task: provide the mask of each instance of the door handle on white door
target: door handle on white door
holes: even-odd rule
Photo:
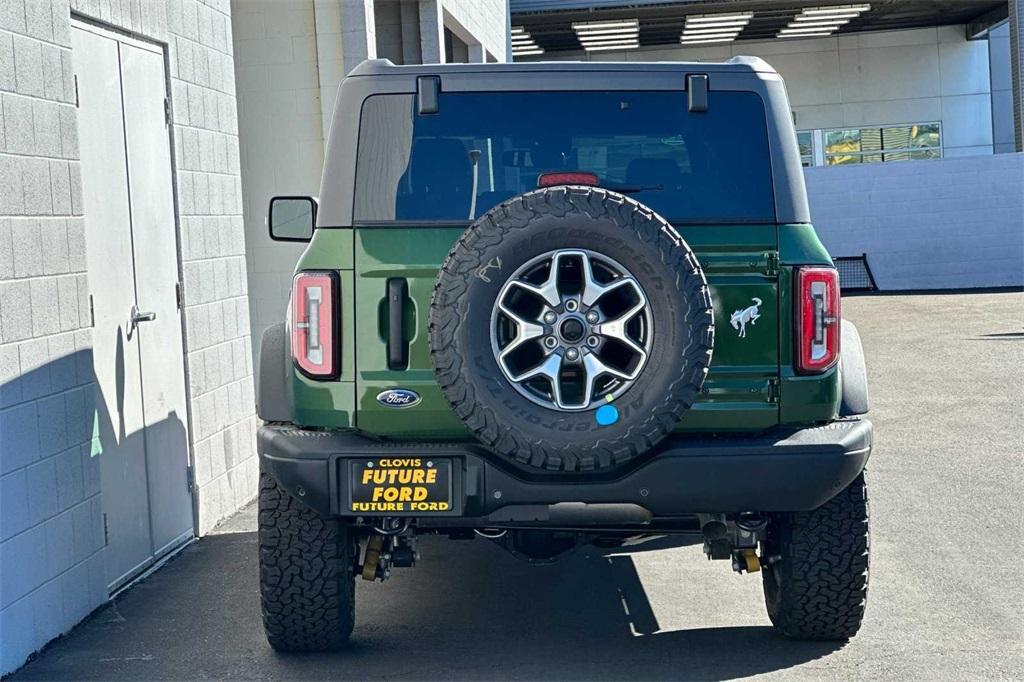
[[[152,321],[156,319],[156,312],[141,312],[134,304],[131,309],[130,317],[131,325],[131,330],[134,331],[138,324],[142,322]]]

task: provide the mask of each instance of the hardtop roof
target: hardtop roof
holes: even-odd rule
[[[462,73],[488,73],[492,74],[511,73],[594,72],[682,72],[768,74],[777,74],[776,70],[761,58],[747,56],[736,56],[722,62],[611,62],[551,61],[500,63],[472,63],[396,65],[388,59],[366,59],[349,73],[349,77],[401,75],[432,75]]]

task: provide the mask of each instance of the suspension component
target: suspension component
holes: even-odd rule
[[[739,573],[751,573],[760,571],[762,563],[758,555],[758,547],[765,539],[768,520],[757,514],[741,514],[733,518],[727,518],[722,514],[698,514],[704,541],[704,551],[708,558],[714,560],[731,559],[732,569]]]
[[[358,572],[364,580],[370,581],[379,580],[383,582],[391,576],[391,568],[396,567],[400,568],[413,567],[420,556],[415,548],[415,537],[411,535],[397,535],[405,532],[408,528],[407,521],[403,528],[399,526],[395,528],[395,532],[388,534],[377,533],[370,535],[366,543],[362,565],[358,567]]]
[[[389,572],[381,564],[382,551],[385,543],[385,537],[378,534],[370,536],[366,545],[363,562],[360,572],[363,579],[368,581],[372,581],[380,578],[382,581],[389,577]]]

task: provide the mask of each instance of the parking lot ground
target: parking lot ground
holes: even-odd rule
[[[1022,513],[1024,489],[1024,293],[875,295],[843,299],[844,315],[859,326],[868,358],[876,447],[868,469],[873,519],[870,608],[861,634],[847,644],[789,642],[773,634],[764,610],[759,577],[733,574],[726,562],[708,562],[695,546],[622,554],[582,553],[549,567],[530,567],[486,541],[423,541],[420,566],[396,570],[388,584],[358,584],[357,624],[349,650],[331,655],[281,656],[269,650],[260,627],[253,508],[193,545],[168,565],[112,602],[21,670],[12,679],[148,679],[240,678],[251,679],[732,679],[758,675],[797,678],[1024,679],[1024,611]]]

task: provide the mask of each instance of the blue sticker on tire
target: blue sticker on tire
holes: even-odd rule
[[[614,405],[608,404],[602,406],[595,411],[595,418],[598,424],[602,426],[608,426],[616,423],[619,419],[619,413],[617,409]]]

